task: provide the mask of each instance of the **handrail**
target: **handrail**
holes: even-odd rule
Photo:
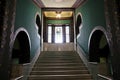
[[[99,63],[95,62],[88,62],[91,64],[97,65]]]
[[[112,80],[112,79],[103,75],[99,74],[97,74],[98,76],[104,79],[108,80]]]
[[[22,64],[23,66],[32,64],[30,63],[26,63]]]
[[[14,79],[11,80],[18,80],[24,77],[22,76],[24,75],[17,77]]]

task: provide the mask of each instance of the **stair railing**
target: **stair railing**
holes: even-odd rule
[[[96,74],[98,75],[98,80],[113,80],[113,79],[100,74]]]

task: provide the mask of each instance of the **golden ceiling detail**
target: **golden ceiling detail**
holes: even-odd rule
[[[54,18],[58,17],[57,16],[60,18],[67,18],[72,17],[73,12],[71,11],[64,11],[57,13],[59,12],[53,11],[45,11],[44,13],[45,17]],[[58,16],[58,15],[59,15],[60,16]]]
[[[68,10],[69,9],[73,9],[76,8],[85,2],[87,0],[33,0],[36,4],[37,5],[41,8],[43,8],[43,10],[46,10],[42,13],[46,16],[44,17],[53,18],[69,18],[73,16],[73,10]],[[57,11],[62,11],[59,13],[55,11]],[[49,9],[55,9],[53,10],[47,10]],[[65,10],[62,10],[60,9],[64,9]],[[67,9],[66,11],[65,8],[66,9]]]

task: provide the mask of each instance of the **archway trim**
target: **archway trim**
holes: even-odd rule
[[[82,19],[83,21],[82,15],[79,11],[76,16],[76,23],[79,15],[81,18],[81,24],[79,26],[79,34],[75,36],[77,37],[75,38],[79,38],[80,36],[80,31],[82,28],[83,27],[82,22],[83,22]],[[76,34],[76,29],[75,32]]]
[[[36,23],[37,16],[39,16],[40,18],[40,22],[41,24],[41,19],[40,14],[39,12],[36,12],[35,17],[35,27],[37,31],[37,34],[38,32],[39,34],[38,29],[39,29],[37,24]],[[38,34],[37,35],[39,38],[40,40],[40,35]]]
[[[95,31],[99,30],[99,31],[103,32],[103,33],[105,36],[110,47],[110,45],[109,42],[110,44],[108,37],[107,32],[104,27],[100,26],[96,26],[91,32],[89,37],[88,46],[88,52],[89,50],[91,38]]]
[[[30,37],[28,32],[25,28],[21,27],[22,28],[18,28],[15,33],[14,35],[13,42],[14,42],[17,36],[21,31],[25,32],[27,36],[29,41],[30,49],[31,51],[31,42]]]

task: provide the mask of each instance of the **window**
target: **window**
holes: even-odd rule
[[[62,27],[55,27],[55,43],[63,43],[63,34]]]
[[[69,26],[66,26],[66,43],[69,43],[70,41],[69,29]]]
[[[52,41],[52,27],[50,26],[48,26],[48,43],[51,43]]]
[[[48,43],[64,43],[62,42],[69,43],[70,41],[70,26],[66,25],[68,26],[64,26],[60,25],[62,26],[58,25],[60,26],[55,25],[57,26],[48,25]]]

